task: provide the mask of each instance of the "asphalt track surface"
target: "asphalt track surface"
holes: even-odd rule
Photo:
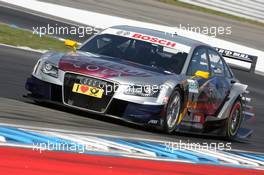
[[[180,140],[194,143],[209,142],[207,143],[218,142],[224,142],[218,138],[214,138],[201,136],[179,134],[173,135],[167,135],[154,130],[133,125],[110,118],[106,118],[101,116],[92,115],[85,113],[65,108],[59,108],[55,106],[43,106],[37,105],[23,98],[22,95],[26,93],[24,87],[25,80],[30,74],[33,67],[40,55],[39,53],[31,52],[0,46],[0,119],[0,123],[4,123],[29,126],[71,130],[74,131],[86,132],[111,135],[116,135],[128,137],[143,138],[148,139],[178,141]],[[235,71],[236,76],[243,82],[249,85],[251,93],[250,96],[252,99],[256,112],[257,118],[249,123],[248,126],[254,130],[254,134],[249,142],[242,143],[236,142],[232,142],[232,148],[236,149],[261,152],[264,152],[263,128],[264,124],[264,120],[262,116],[264,115],[264,94],[262,90],[263,88],[264,77],[258,75],[254,75],[241,71]],[[27,27],[28,27],[28,20],[24,20]],[[38,19],[35,21],[42,21]]]

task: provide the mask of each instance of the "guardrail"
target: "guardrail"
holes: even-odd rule
[[[264,6],[264,1],[260,0],[239,0],[241,1],[227,0],[223,1],[219,0],[212,0],[208,1],[202,0],[179,0],[182,2],[202,7],[214,10],[233,15],[248,19],[255,20],[260,22],[264,22],[263,10]]]

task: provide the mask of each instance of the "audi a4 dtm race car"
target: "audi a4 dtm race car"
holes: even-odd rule
[[[176,131],[218,135],[231,139],[246,131],[241,128],[241,123],[246,117],[247,102],[249,98],[245,97],[247,85],[239,83],[221,55],[216,49],[206,44],[178,35],[150,29],[128,26],[114,26],[103,31],[99,34],[92,37],[76,49],[76,42],[69,40],[65,40],[65,45],[73,47],[73,51],[66,53],[54,52],[50,51],[42,55],[35,66],[31,76],[27,79],[26,89],[30,92],[26,95],[37,101],[53,102],[92,113],[113,117],[140,124],[155,126],[169,133]],[[252,131],[246,130],[248,134]]]

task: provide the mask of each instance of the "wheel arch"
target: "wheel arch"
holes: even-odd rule
[[[224,119],[228,118],[232,108],[233,104],[240,98],[242,98],[243,92],[244,94],[248,86],[244,84],[236,83],[235,83],[232,88],[228,97],[228,100],[227,100],[218,114],[217,118],[220,119]]]

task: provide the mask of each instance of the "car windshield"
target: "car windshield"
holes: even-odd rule
[[[126,37],[109,34],[102,34],[96,36],[89,41],[78,50],[106,56],[113,57],[132,62],[152,67],[163,70],[165,72],[170,73],[174,73],[179,74],[181,71],[186,59],[188,54],[180,50],[159,45],[144,41],[134,39]]]

